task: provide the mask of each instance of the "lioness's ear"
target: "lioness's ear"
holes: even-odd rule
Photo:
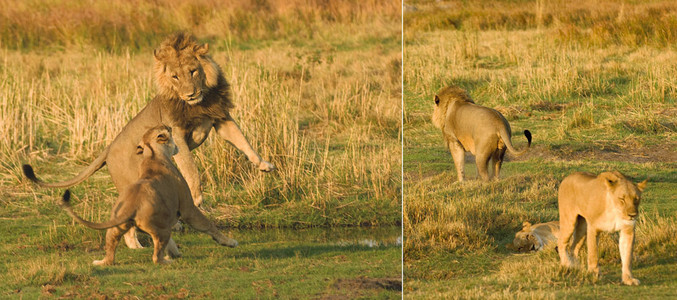
[[[438,96],[436,95],[435,94],[435,99],[434,100],[436,105],[439,105],[440,100]]]
[[[611,172],[606,172],[599,175],[604,179],[605,186],[606,185],[608,188],[613,189],[614,189],[619,179],[616,175]]]
[[[637,184],[637,188],[641,191],[642,191],[646,188],[648,181],[648,179],[645,179],[645,180]]]
[[[530,222],[523,222],[523,230],[524,230],[528,228],[532,225]]]

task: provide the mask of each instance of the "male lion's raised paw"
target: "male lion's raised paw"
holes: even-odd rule
[[[275,170],[277,168],[272,164],[264,160],[259,164],[258,169],[261,171],[266,172],[270,172]]]

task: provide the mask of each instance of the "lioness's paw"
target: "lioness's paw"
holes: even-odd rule
[[[277,168],[272,164],[264,160],[262,160],[258,167],[260,171],[267,172],[269,172],[274,170]]]
[[[622,282],[623,284],[632,286],[633,285],[637,286],[638,285],[640,284],[640,281],[634,278],[630,277],[631,278],[624,278]]]

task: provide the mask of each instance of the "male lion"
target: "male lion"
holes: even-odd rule
[[[108,229],[106,235],[106,254],[103,260],[94,261],[93,265],[109,265],[114,263],[115,250],[120,239],[124,233],[135,226],[151,235],[154,243],[153,263],[164,263],[169,262],[168,258],[163,258],[167,246],[171,253],[179,253],[176,245],[171,238],[171,229],[180,217],[197,230],[210,234],[215,241],[222,245],[232,247],[238,246],[236,241],[223,235],[200,211],[193,203],[188,185],[177,168],[173,164],[171,157],[180,151],[172,139],[170,127],[162,125],[148,130],[137,147],[137,153],[142,159],[138,169],[140,176],[139,180],[125,188],[121,193],[117,202],[113,207],[111,220],[103,223],[94,223],[84,220],[75,213],[69,205],[70,191],[66,190],[60,205],[75,220],[91,228],[98,229]]]
[[[579,172],[567,176],[562,182],[559,188],[558,199],[560,222],[560,234],[558,242],[558,248],[562,266],[569,267],[578,264],[577,257],[587,235],[588,263],[588,270],[599,276],[597,241],[598,233],[602,231],[611,232],[620,231],[619,246],[622,264],[622,283],[628,285],[639,285],[639,280],[633,278],[631,271],[632,255],[634,239],[634,228],[637,216],[641,193],[647,185],[647,180],[634,184],[617,171],[601,173],[597,176],[590,173]]]
[[[557,242],[559,231],[559,221],[555,221],[551,222],[543,223],[533,225],[529,222],[523,222],[523,229],[516,234],[512,244],[508,244],[506,247],[511,250],[519,252],[541,251],[549,244],[556,244]]]
[[[506,149],[517,156],[523,154],[528,149],[519,152],[513,148],[511,141],[511,128],[506,119],[496,110],[475,104],[468,94],[461,88],[450,86],[440,90],[434,98],[435,106],[432,118],[433,124],[442,130],[445,141],[452,155],[456,168],[459,182],[464,180],[465,151],[468,151],[475,155],[478,172],[483,180],[488,181],[490,177],[487,170],[489,161],[493,161],[494,178],[498,178]],[[526,129],[524,133],[528,141],[527,148],[531,146],[531,133]]]
[[[123,129],[110,145],[88,166],[75,177],[66,181],[53,183],[43,182],[36,177],[30,165],[23,165],[24,174],[31,180],[44,187],[69,187],[83,181],[106,164],[116,188],[121,191],[138,180],[142,157],[135,154],[136,145],[148,128],[164,124],[168,125],[173,129],[175,142],[180,151],[174,158],[179,170],[188,183],[195,205],[199,206],[202,202],[202,194],[197,167],[190,153],[205,141],[212,128],[223,138],[245,153],[248,159],[262,171],[267,172],[276,169],[272,164],[264,160],[253,150],[229,112],[232,107],[229,85],[223,76],[220,68],[208,54],[208,44],[199,44],[191,34],[177,33],[170,36],[154,51],[155,63],[155,81],[159,89],[158,95],[147,104]],[[125,238],[126,244],[131,248],[142,248],[132,228]]]

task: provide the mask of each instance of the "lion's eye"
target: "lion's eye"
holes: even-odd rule
[[[178,80],[178,76],[177,75],[173,75],[172,77],[174,80]]]
[[[195,76],[197,74],[197,70],[192,70],[191,73],[192,76]]]

